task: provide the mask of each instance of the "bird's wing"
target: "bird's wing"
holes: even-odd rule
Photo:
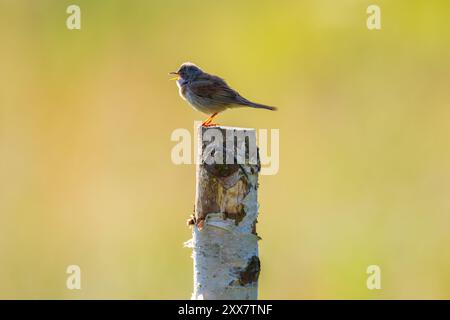
[[[222,79],[216,76],[206,75],[190,83],[190,90],[196,95],[200,97],[213,100],[218,102],[227,103],[237,103],[242,97],[234,90],[228,86],[226,82]]]

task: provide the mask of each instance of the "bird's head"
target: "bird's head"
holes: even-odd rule
[[[187,81],[192,80],[193,80],[197,77],[203,73],[203,71],[198,67],[195,64],[188,62],[182,64],[178,71],[174,72],[170,72],[170,74],[175,75],[177,76],[173,79],[180,79],[180,78]]]

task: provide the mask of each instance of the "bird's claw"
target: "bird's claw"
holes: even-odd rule
[[[209,127],[218,126],[218,124],[210,122],[211,123],[202,123],[202,126],[205,127]]]

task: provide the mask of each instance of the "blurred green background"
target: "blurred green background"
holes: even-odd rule
[[[193,121],[206,118],[180,99],[175,85],[167,74],[185,61],[193,61],[208,72],[221,75],[247,98],[279,107],[278,113],[242,109],[229,111],[217,118],[219,123],[234,126],[280,129],[280,170],[277,175],[260,177],[260,217],[258,227],[262,266],[259,291],[261,299],[378,298],[450,298],[450,89],[450,1],[375,1],[382,9],[382,31],[369,31],[366,27],[366,9],[373,1],[354,0],[266,1],[186,1],[0,0],[0,298],[55,298],[59,299],[100,298],[180,299],[190,298],[192,287],[192,262],[190,250],[181,245],[192,235],[184,222],[192,212],[194,200],[195,165],[174,166],[170,158],[172,130],[183,127],[192,131]],[[66,267],[72,263],[82,267],[82,291],[66,289]],[[81,7],[82,29],[74,32],[66,29],[66,6],[75,3]],[[380,265],[382,272],[382,290],[369,291],[366,287],[367,265]]]

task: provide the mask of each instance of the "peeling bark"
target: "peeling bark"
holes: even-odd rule
[[[244,271],[240,272],[240,278],[239,280],[241,285],[247,285],[247,284],[256,282],[258,280],[260,269],[260,261],[258,257],[256,256],[252,256],[250,260],[248,261],[248,265]]]
[[[191,299],[257,299],[258,280],[260,269],[256,229],[258,212],[257,193],[260,166],[256,143],[256,132],[252,129],[247,129],[223,127],[213,127],[207,128],[199,127],[199,159],[197,167],[197,178],[196,201],[194,216],[190,221],[193,227],[193,238],[187,245],[193,248],[194,270],[194,291]],[[219,133],[223,135],[223,140],[213,141],[204,141],[205,134]],[[218,143],[220,148],[211,149],[212,143]],[[248,138],[239,140],[233,136],[244,136]],[[223,162],[218,156],[218,152],[222,153]],[[229,164],[230,159],[235,162]]]

